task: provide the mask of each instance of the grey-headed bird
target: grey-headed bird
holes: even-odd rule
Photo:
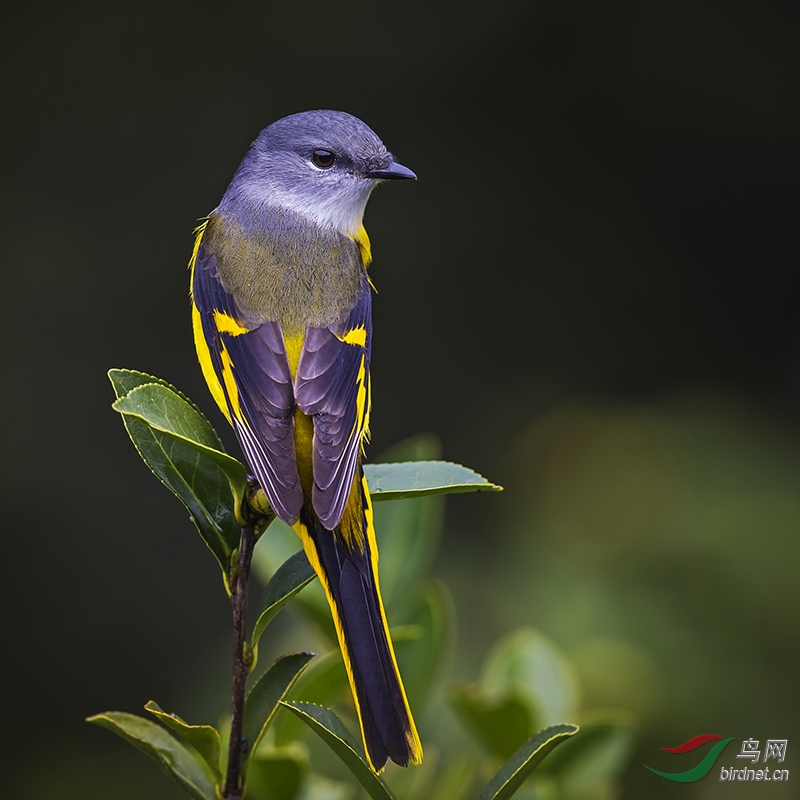
[[[416,178],[412,171],[398,163],[369,126],[347,113],[321,110],[296,114],[279,120],[261,132],[242,161],[220,203],[199,228],[191,263],[191,290],[194,338],[202,370],[215,400],[232,425],[250,467],[278,517],[294,528],[325,590],[352,689],[366,752],[373,769],[380,771],[389,759],[401,765],[421,763],[422,749],[397,666],[378,583],[378,556],[370,495],[360,464],[370,416],[371,287],[367,272],[372,250],[362,220],[369,194],[383,180]]]

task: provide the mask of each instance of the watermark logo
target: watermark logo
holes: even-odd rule
[[[758,769],[754,766],[738,769],[721,767],[719,781],[786,781],[789,777],[789,769],[778,769],[773,767],[763,767]],[[779,764],[785,761],[788,739],[768,739],[765,744],[763,752],[764,756],[762,763],[772,760]],[[740,753],[736,757],[742,759],[748,759],[752,765],[758,764],[761,755],[760,742],[751,738],[742,741]]]
[[[702,734],[692,738],[677,747],[669,748],[661,747],[663,751],[674,754],[690,752],[711,741],[716,741],[716,743],[701,761],[693,768],[683,772],[675,773],[663,772],[644,764],[650,771],[665,779],[677,782],[693,782],[705,777],[713,767],[718,757],[734,737],[724,739],[720,736],[715,734]]]
[[[789,779],[789,770],[770,767],[756,768],[763,752],[763,763],[773,760],[778,764],[784,763],[788,744],[788,739],[767,739],[762,751],[759,740],[749,738],[742,741],[740,751],[735,758],[749,760],[752,766],[740,768],[720,767],[719,781],[785,781]],[[702,760],[692,769],[677,773],[663,772],[647,765],[643,765],[657,776],[676,782],[691,782],[696,781],[708,775],[721,753],[735,737],[724,738],[715,734],[702,734],[692,738],[677,747],[669,748],[661,748],[664,752],[675,754],[691,752],[712,741],[716,742]]]

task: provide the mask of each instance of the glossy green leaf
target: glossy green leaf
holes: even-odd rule
[[[194,748],[203,759],[213,779],[218,783],[222,783],[222,777],[220,769],[220,736],[216,729],[208,725],[190,725],[175,714],[164,712],[155,701],[150,701],[145,705],[145,709],[155,716],[159,721],[174,732],[180,739]]]
[[[373,800],[393,800],[394,796],[380,777],[373,772],[366,759],[361,746],[334,713],[328,709],[313,704],[298,702],[284,702],[283,704],[300,718],[326,742],[358,780]]]
[[[106,712],[87,718],[87,721],[107,728],[135,746],[147,755],[163,765],[169,773],[189,795],[197,800],[216,800],[215,787],[199,762],[186,746],[161,725],[133,714],[122,712]]]
[[[546,728],[529,739],[498,771],[487,785],[479,797],[479,800],[505,800],[513,796],[527,778],[550,752],[563,742],[579,731],[578,725],[561,724]]]
[[[314,655],[308,652],[302,652],[282,656],[275,661],[258,679],[249,690],[245,700],[243,726],[243,735],[248,745],[247,755],[245,759],[245,765],[256,749],[280,703]]]
[[[136,387],[115,402],[112,407],[120,413],[139,418],[155,430],[179,440],[214,462],[224,473],[230,485],[235,501],[242,502],[248,489],[246,468],[243,464],[220,449],[218,437],[208,421],[199,411],[172,388],[160,383],[152,383]]]
[[[224,445],[198,406],[192,402],[189,398],[174,386],[163,379],[136,370],[120,369],[110,369],[108,375],[118,400],[139,386],[150,384],[157,384],[165,387],[175,394],[193,409],[193,411],[205,420],[209,437],[209,443],[211,447],[224,452]]]
[[[309,773],[310,766],[307,754],[301,746],[260,748],[249,763],[247,774],[247,798],[254,800],[297,800],[300,796],[301,789]]]
[[[479,474],[468,468],[454,463],[442,461],[413,461],[415,462],[367,464],[364,468],[373,501],[389,500],[430,495],[482,491],[501,491],[502,487],[492,484]]]
[[[514,694],[505,694],[501,696],[488,696],[482,692],[479,684],[457,687],[452,694],[452,700],[470,730],[491,754],[501,759],[508,759],[531,735],[534,729],[532,717],[526,700]]]
[[[175,390],[163,382],[145,374],[113,369],[109,374],[118,399],[114,406],[122,415],[125,426],[140,455],[151,470],[186,506],[203,539],[218,561],[227,581],[230,555],[238,545],[241,530],[234,511],[234,497],[231,492],[229,479],[215,459],[197,449],[198,444],[214,452],[219,441],[211,427],[194,406]],[[185,433],[191,432],[203,441],[190,443],[188,439],[174,433],[166,433],[162,428],[147,421],[153,406],[157,407],[161,400],[165,405],[161,416],[176,417],[172,427]]]
[[[267,626],[284,605],[298,592],[314,579],[316,575],[303,551],[299,551],[284,562],[278,569],[266,585],[260,601],[256,617],[256,621],[251,638],[251,647],[256,651],[260,637]]]

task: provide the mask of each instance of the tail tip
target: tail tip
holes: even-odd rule
[[[387,753],[384,749],[379,756],[373,753],[367,747],[367,760],[373,771],[377,774],[381,774],[389,760],[401,767],[418,766],[422,763],[423,757],[423,752],[421,743],[415,732],[409,734],[406,743],[407,747],[402,752],[394,753]]]

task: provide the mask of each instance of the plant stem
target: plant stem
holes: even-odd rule
[[[250,568],[256,538],[255,527],[252,523],[242,528],[238,573],[235,580],[231,597],[233,620],[233,666],[231,700],[231,722],[227,772],[224,793],[224,800],[242,800],[241,760],[243,749],[243,717],[246,686],[249,669],[249,656],[245,654],[247,596]]]

